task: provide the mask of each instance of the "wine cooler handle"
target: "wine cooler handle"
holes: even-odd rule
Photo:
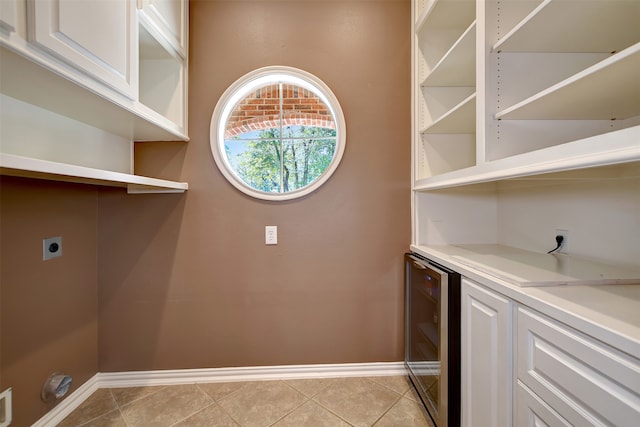
[[[413,261],[413,266],[421,270],[425,270],[427,267],[416,261]]]

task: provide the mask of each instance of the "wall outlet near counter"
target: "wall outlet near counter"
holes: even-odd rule
[[[568,236],[569,232],[568,229],[556,229],[554,239],[556,235],[557,236],[561,236],[564,238],[560,247],[556,252],[563,253],[567,253],[568,243]]]

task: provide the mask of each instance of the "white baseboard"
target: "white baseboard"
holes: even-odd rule
[[[100,374],[98,373],[81,385],[55,407],[32,425],[32,427],[48,427],[57,425],[59,423],[97,390],[100,388],[99,383],[99,378]]]
[[[35,423],[31,427],[46,427],[55,425],[61,421],[67,416],[99,388],[115,388],[221,382],[229,382],[275,380],[352,377],[387,376],[403,375],[407,374],[404,362],[380,362],[372,363],[328,364],[271,366],[170,370],[140,371],[109,373],[98,373],[79,387],[70,395]]]
[[[114,388],[144,386],[167,385],[202,383],[297,379],[344,377],[381,376],[406,375],[406,370],[403,362],[382,362],[374,363],[332,364],[298,365],[221,368],[145,371],[124,372],[112,373],[100,373],[99,383],[101,388]]]

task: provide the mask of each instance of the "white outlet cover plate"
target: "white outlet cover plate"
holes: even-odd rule
[[[47,260],[58,257],[62,256],[62,239],[59,235],[58,237],[54,237],[48,238],[43,239],[43,260]]]
[[[277,234],[277,226],[265,226],[265,244],[268,245],[275,245],[278,243]]]

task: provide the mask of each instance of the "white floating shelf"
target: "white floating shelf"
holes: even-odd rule
[[[465,29],[475,18],[475,0],[429,0],[422,13],[416,20],[415,32],[419,33],[428,21],[430,28],[444,29],[447,28],[451,29],[456,28]]]
[[[608,58],[518,103],[495,114],[495,119],[528,120],[603,120],[624,119],[640,115],[640,42]]]
[[[2,175],[7,175],[58,181],[127,188],[129,193],[184,193],[188,188],[188,183],[171,181],[160,179],[103,170],[80,166],[0,153],[0,171]]]
[[[527,16],[493,46],[493,51],[514,52],[607,52],[620,51],[640,40],[640,2],[636,0],[585,1],[579,2],[560,0],[544,0]]]
[[[476,95],[474,92],[449,111],[420,132],[422,134],[462,134],[475,133],[476,125],[476,112],[475,103]]]
[[[418,191],[428,191],[530,176],[595,167],[635,162],[640,162],[640,125],[617,131],[522,154],[497,160],[415,181],[413,190]]]
[[[474,21],[438,63],[420,85],[424,87],[475,86],[475,64],[476,22]]]

